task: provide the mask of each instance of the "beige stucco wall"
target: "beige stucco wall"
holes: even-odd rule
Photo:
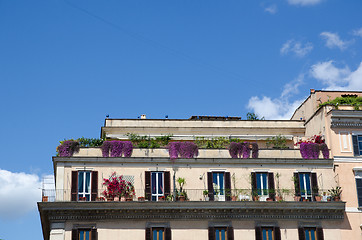
[[[318,222],[312,221],[306,222],[294,220],[286,221],[287,220],[275,221],[249,221],[245,220],[231,221],[215,221],[211,220],[207,221],[192,220],[186,221],[160,221],[148,221],[122,220],[117,221],[101,221],[96,223],[98,235],[98,239],[112,239],[116,240],[129,239],[135,239],[140,240],[145,239],[145,229],[147,224],[158,223],[168,224],[170,226],[173,240],[206,239],[208,239],[208,226],[215,222],[226,225],[231,224],[234,229],[234,239],[246,239],[251,240],[255,239],[255,225],[264,226],[279,226],[281,231],[281,240],[291,240],[298,239],[298,226],[302,225],[319,226],[323,227],[324,239],[334,240],[349,239],[340,237],[344,229],[340,230],[341,226],[341,221],[326,221]],[[71,239],[71,231],[74,225],[88,225],[93,223],[83,222],[72,222],[70,221],[66,223],[65,236],[65,240]],[[348,238],[351,239],[359,239],[357,238]],[[351,234],[348,236],[356,236]]]

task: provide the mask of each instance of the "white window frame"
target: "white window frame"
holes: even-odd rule
[[[78,171],[78,178],[79,179],[80,174],[83,174],[83,192],[79,192],[79,185],[78,186],[78,190],[77,188],[78,194],[77,193],[78,197],[77,201],[78,200],[79,202],[79,198],[82,197],[89,197],[89,200],[86,201],[91,201],[91,197],[92,183],[92,171]],[[90,177],[89,181],[89,185],[88,192],[86,192],[86,178],[88,172]],[[79,184],[79,180],[78,180],[78,184]]]
[[[154,196],[156,200],[154,201],[159,201],[159,199],[157,198],[164,196],[165,194],[164,176],[164,172],[160,171],[155,171],[151,172],[151,198],[151,200]],[[158,190],[159,183],[158,185],[159,181],[158,174],[162,174],[162,187],[163,185],[162,193],[159,193],[159,188]],[[156,183],[155,189],[155,193],[152,193],[153,191],[152,192],[153,187],[152,182],[152,174],[156,174],[156,178],[155,185]]]

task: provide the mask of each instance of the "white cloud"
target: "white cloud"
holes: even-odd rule
[[[0,169],[0,218],[6,219],[19,217],[36,208],[36,202],[41,200],[41,183],[38,176],[34,174],[21,173],[15,173],[5,170]]]
[[[314,5],[318,4],[322,2],[322,0],[288,0],[288,3],[292,5],[298,5],[303,6]]]
[[[362,61],[355,71],[351,71],[349,67],[347,66],[339,68],[335,66],[334,61],[329,61],[325,62],[321,62],[316,64],[312,66],[310,72],[312,76],[316,79],[320,81],[325,85],[327,90],[349,90],[362,91]]]
[[[274,14],[277,13],[277,9],[278,11],[277,6],[276,4],[273,4],[269,6],[264,9],[264,11],[270,13],[270,14]]]
[[[326,40],[326,46],[329,48],[338,48],[341,50],[343,50],[347,48],[347,47],[351,42],[341,40],[338,34],[336,33],[327,32],[323,32],[319,35]]]
[[[303,57],[313,50],[313,44],[309,42],[305,43],[304,46],[301,42],[293,40],[288,40],[287,42],[283,44],[282,48],[280,49],[280,53],[284,55],[289,53],[291,52],[295,54],[295,55],[299,57]]]
[[[358,29],[353,31],[353,35],[357,36],[362,37],[362,28]]]
[[[273,99],[269,97],[264,96],[261,98],[254,96],[249,99],[248,105],[248,109],[250,109],[260,117],[265,117],[265,119],[275,120],[286,119],[290,119],[296,108],[301,104],[304,99],[297,100],[293,102],[289,102],[289,97],[298,93],[298,87],[303,83],[304,75],[300,74],[298,78],[291,82],[285,85],[282,93],[280,97]]]

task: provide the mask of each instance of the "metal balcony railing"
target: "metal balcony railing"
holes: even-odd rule
[[[134,194],[128,197],[127,201],[209,201],[329,201],[333,200],[331,196],[327,195],[328,191],[324,189],[319,189],[318,194],[309,191],[305,192],[301,192],[296,194],[294,189],[264,190],[240,189],[218,189],[211,193],[204,189],[184,189],[181,193],[178,189],[169,193],[152,193],[146,196],[144,189],[136,189]],[[43,201],[54,202],[67,202],[72,201],[72,194],[70,189],[43,189],[42,191]],[[113,197],[106,198],[103,194],[104,189],[96,191],[98,193],[91,193],[91,192],[83,194],[74,193],[73,199],[80,202],[87,201],[85,202],[94,201],[120,201],[124,199]]]

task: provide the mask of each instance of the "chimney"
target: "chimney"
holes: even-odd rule
[[[146,119],[146,115],[144,114],[142,114],[141,117],[141,119]]]
[[[315,89],[310,89],[310,94],[311,94],[315,93]]]

